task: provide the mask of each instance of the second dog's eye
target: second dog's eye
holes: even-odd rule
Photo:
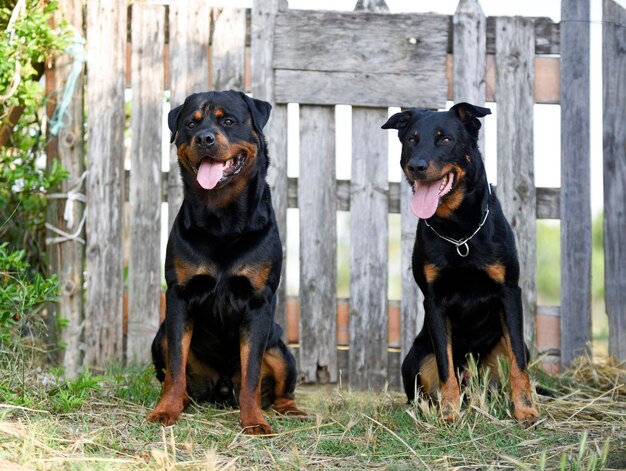
[[[452,139],[446,136],[445,136],[440,139],[440,143],[447,145],[451,143],[452,143]]]
[[[229,126],[235,123],[234,122],[232,119],[227,118],[223,120],[223,125],[228,126]]]
[[[191,122],[187,123],[187,127],[191,129],[195,127],[196,126],[196,122],[194,121],[189,121]]]

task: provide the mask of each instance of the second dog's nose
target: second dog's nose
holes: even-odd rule
[[[215,135],[209,131],[204,131],[196,136],[196,139],[199,145],[208,146],[206,147],[213,145],[215,141]]]
[[[428,168],[428,164],[425,160],[421,159],[411,163],[408,166],[409,170],[414,173],[417,172],[423,172]]]

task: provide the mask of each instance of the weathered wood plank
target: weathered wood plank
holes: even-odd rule
[[[423,304],[424,297],[414,278],[412,270],[412,256],[416,235],[418,220],[412,213],[410,209],[410,204],[412,193],[411,187],[403,180],[400,185],[401,241],[401,321],[402,328],[401,335],[401,359],[404,361],[417,335],[422,328],[425,315]],[[401,370],[398,374],[401,382]]]
[[[387,273],[388,251],[388,190],[387,139],[380,135],[380,126],[388,117],[388,109],[371,109],[352,107],[352,171],[350,195],[351,199],[350,224],[351,228],[350,259],[350,354],[349,358],[350,386],[360,389],[382,390],[387,379]]]
[[[365,74],[378,73],[412,75],[422,68],[441,70],[446,53],[447,29],[448,16],[431,14],[394,14],[362,12],[345,12],[310,10],[287,10],[276,17],[274,64],[275,69],[348,72]]]
[[[445,66],[447,31],[447,17],[440,15],[415,15],[360,12],[341,12],[290,10],[277,16],[274,64],[276,71],[276,98],[278,102],[295,102],[309,104],[349,104],[357,106],[411,106],[440,107],[444,105],[446,93]],[[381,90],[386,90],[382,97]]]
[[[124,282],[122,240],[124,188],[123,182],[124,134],[124,63],[126,39],[126,2],[122,0],[94,0],[87,4],[88,57],[89,57],[87,98],[88,116],[88,160],[89,166],[86,187],[87,206],[86,233],[87,240],[86,253],[87,287],[85,311],[85,348],[85,364],[101,366],[122,359],[122,306]]]
[[[170,101],[172,109],[182,103],[189,94],[206,91],[209,86],[209,68],[208,53],[210,30],[210,13],[209,0],[197,0],[192,2],[182,1],[171,2],[169,10],[169,23],[170,53]],[[170,169],[175,170],[168,173],[168,220],[170,229],[177,214],[183,199],[182,181],[180,177],[178,159],[175,148],[173,145],[170,154]]]
[[[498,151],[498,194],[505,214],[512,227],[516,240],[520,265],[520,278],[524,315],[524,335],[529,348],[533,349],[535,337],[536,293],[535,281],[536,271],[536,191],[534,181],[533,128],[534,38],[534,26],[532,21],[520,17],[510,18],[499,17],[496,23],[496,35],[497,89],[506,93],[498,93],[497,147]]]
[[[49,309],[50,322],[48,324],[49,331],[54,333],[53,342],[64,345],[57,359],[64,369],[65,376],[69,378],[75,377],[82,368],[84,353],[82,349],[84,330],[83,278],[85,247],[79,240],[69,240],[64,242],[48,245],[47,250],[53,264],[52,269],[58,278],[60,288],[56,309]],[[85,169],[84,160],[83,110],[84,104],[84,76],[81,72],[77,79],[72,98],[67,111],[69,118],[67,126],[61,128],[57,137],[51,140],[49,145],[53,146],[59,163],[68,173],[68,178],[60,183],[60,192],[67,195],[69,191],[84,192],[84,184],[78,185]],[[55,209],[52,225],[70,234],[77,232],[79,237],[84,239],[84,230],[77,231],[83,222],[84,203],[76,199],[66,201]],[[81,0],[60,0],[59,5],[59,14],[78,31],[83,31],[84,20]],[[53,72],[55,79],[55,87],[63,86],[67,81],[75,59],[69,55],[62,55],[55,60]],[[71,205],[70,220],[66,221],[64,215],[67,205]],[[59,234],[48,232],[47,236],[54,238]],[[49,159],[54,155],[47,149]]]
[[[307,169],[305,183],[298,186],[300,237],[300,297],[301,301],[300,320],[300,370],[306,382],[335,382],[337,378],[336,337],[336,275],[337,254],[335,151],[334,107],[300,106],[300,168]]]
[[[562,24],[561,29],[561,191],[561,312],[561,361],[567,367],[576,356],[590,352],[587,344],[591,339],[591,246],[590,163],[590,120],[589,109],[590,87],[590,50],[589,40],[590,0],[562,0],[561,5]]]
[[[546,104],[558,104],[560,100],[560,57],[551,57],[535,56],[535,93],[534,95],[535,103]],[[490,54],[486,56],[486,70],[485,75],[486,99],[488,102],[495,101],[496,89],[496,75],[495,56]],[[453,56],[449,54],[446,67],[446,76],[448,79],[448,99],[453,101]]]
[[[286,331],[286,265],[287,205],[287,151],[287,104],[276,104],[274,95],[273,54],[274,30],[275,15],[279,10],[287,8],[287,0],[254,0],[251,22],[251,70],[252,96],[272,103],[273,107],[269,122],[264,130],[268,144],[271,164],[268,171],[267,179],[271,189],[273,205],[283,248],[283,265],[280,284],[277,292],[278,298],[275,319]]]
[[[246,10],[238,8],[213,8],[213,17],[211,78],[212,88],[216,90],[244,90],[244,73],[246,26]]]
[[[603,7],[603,78],[603,125],[604,183],[604,230],[606,309],[609,321],[609,354],[622,362],[626,359],[626,264],[626,212],[624,208],[626,189],[626,91],[624,87],[626,77],[626,10],[612,0],[604,0]]]
[[[534,33],[534,53],[538,55],[560,54],[560,30],[561,24],[553,22],[550,18],[540,17],[530,17],[526,18],[533,23]],[[496,54],[497,39],[496,38],[496,25],[499,17],[493,16],[487,18],[487,38],[486,45],[488,54]]]
[[[560,205],[560,188],[548,188],[540,187],[536,189],[536,210],[538,219],[559,219]],[[389,213],[401,213],[401,206],[402,202],[400,192],[404,190],[405,183],[389,182],[389,199],[388,203]],[[350,182],[345,180],[337,180],[337,210],[342,211],[350,211]],[[288,185],[288,208],[298,208],[298,178],[289,178]],[[497,192],[497,185],[492,186]]]
[[[536,205],[537,219],[560,219],[560,188],[548,187],[536,187]],[[350,211],[350,182],[346,180],[337,180],[337,211]],[[400,190],[403,185],[397,182],[389,182],[388,207],[389,213],[396,214],[401,212],[400,207]],[[291,177],[286,179],[288,184],[287,189],[287,208],[298,208],[298,178]],[[161,185],[161,197],[163,202],[167,202],[167,175],[165,175]],[[276,183],[272,183],[271,176],[268,176],[271,188],[275,188]],[[272,166],[275,162],[275,152],[272,152]],[[274,200],[274,206],[277,213],[277,202]],[[497,184],[492,187],[497,190]]]
[[[161,209],[160,195],[161,179],[163,84],[163,53],[165,22],[165,10],[163,6],[135,2],[132,7],[132,73],[133,107],[131,118],[131,129],[132,135],[130,181],[130,250],[128,287],[127,362],[141,364],[149,362],[151,342],[159,326],[161,279],[160,233]]]
[[[461,0],[453,17],[453,37],[455,53],[453,57],[453,99],[454,103],[467,102],[484,107],[485,98],[486,50],[486,19],[478,0]],[[484,151],[484,127],[479,132],[479,148]]]
[[[323,105],[346,104],[357,106],[388,107],[392,106],[407,107],[440,108],[444,107],[447,94],[447,81],[445,77],[445,59],[441,64],[440,70],[426,70],[419,68],[412,77],[395,74],[366,74],[354,72],[333,72],[311,71],[276,69],[275,73],[276,87],[276,102],[281,103],[318,104]]]

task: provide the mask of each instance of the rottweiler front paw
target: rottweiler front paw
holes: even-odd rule
[[[167,426],[174,425],[177,421],[180,415],[180,412],[163,410],[158,410],[156,409],[149,414],[148,414],[146,418],[149,422],[153,422],[161,424],[163,426]]]
[[[242,424],[242,430],[244,434],[251,435],[260,435],[258,436],[266,435],[270,435],[274,434],[272,427],[266,422],[256,424],[247,424],[249,425]]]

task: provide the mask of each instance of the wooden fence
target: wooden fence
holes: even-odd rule
[[[81,306],[82,263],[66,255],[81,249],[73,240],[54,247],[62,286],[74,286],[70,296],[63,297],[56,314],[69,320],[69,327],[58,334],[67,345],[63,361],[70,375],[83,364],[103,365],[112,360],[146,361],[161,309],[159,234],[162,201],[168,201],[170,224],[179,207],[182,193],[178,171],[161,174],[162,103],[167,89],[173,106],[191,92],[229,88],[243,89],[275,105],[266,130],[273,162],[269,176],[280,233],[285,244],[287,207],[300,209],[300,296],[287,305],[284,272],[276,318],[291,331],[298,320],[298,332],[291,335],[304,381],[343,381],[360,388],[399,387],[399,364],[424,320],[420,293],[411,275],[410,258],[417,220],[408,212],[410,188],[387,180],[387,134],[380,130],[391,106],[444,108],[447,99],[480,104],[497,101],[498,194],[516,235],[521,263],[526,338],[554,369],[586,351],[591,335],[591,225],[589,155],[589,0],[563,0],[560,25],[543,18],[485,17],[477,0],[461,0],[455,15],[385,13],[384,2],[358,2],[357,8],[371,11],[338,12],[289,10],[285,0],[255,0],[252,9],[212,8],[209,1],[171,1],[169,7],[135,1],[129,9],[126,0],[96,0],[88,2],[86,21],[89,58],[87,70],[88,150],[85,306]],[[626,109],[622,84],[626,78],[624,10],[611,0],[604,0],[604,153],[607,307],[610,323],[610,354],[626,360],[626,322],[624,232]],[[562,188],[535,188],[533,150],[533,104],[561,103]],[[561,219],[561,307],[536,306],[536,222],[537,218]],[[338,210],[351,211],[350,300],[341,305],[338,325],[336,285]],[[352,104],[352,180],[335,179],[335,104]],[[387,301],[388,213],[401,213],[402,295],[399,305]],[[306,181],[287,177],[287,103],[300,103],[300,169],[307,168]],[[80,161],[81,131],[74,127],[63,132],[76,134],[69,147],[62,133],[57,150],[62,161]],[[124,173],[125,88],[132,89],[130,172]],[[123,232],[129,236],[127,330],[123,328],[124,269]],[[60,0],[80,31],[79,0]],[[71,167],[70,189],[82,169]],[[125,200],[130,201],[127,221],[123,218]],[[62,59],[55,73],[62,77]],[[345,336],[346,317],[349,321],[349,336]],[[170,163],[177,169],[175,152]]]

